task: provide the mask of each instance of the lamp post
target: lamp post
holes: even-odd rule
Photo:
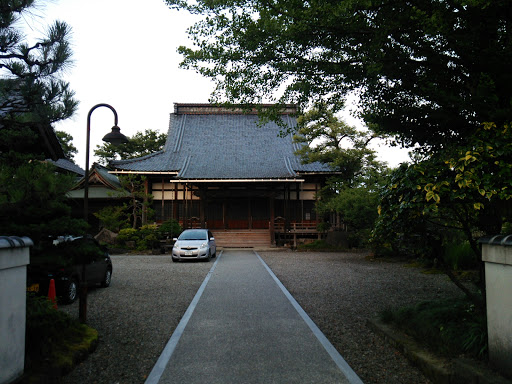
[[[92,107],[88,113],[87,118],[86,152],[85,172],[84,181],[84,219],[88,224],[88,213],[89,177],[89,162],[90,140],[90,121],[92,112],[100,107],[107,107],[114,113],[114,125],[109,133],[103,137],[103,141],[117,145],[128,142],[128,140],[126,136],[120,133],[120,129],[118,126],[118,116],[116,111],[110,104],[101,103]],[[82,266],[82,283],[80,284],[79,299],[79,318],[82,323],[86,323],[87,313],[87,287],[85,283],[86,280],[85,261]]]

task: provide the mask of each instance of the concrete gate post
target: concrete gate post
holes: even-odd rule
[[[507,236],[497,236],[479,241],[483,244],[482,253],[482,258],[485,264],[488,334],[489,348],[489,358],[491,363],[505,375],[512,378],[512,235]]]
[[[26,267],[29,263],[29,247],[33,245],[32,241],[27,237],[12,237],[0,236],[0,384],[10,383],[22,376],[24,369],[25,345],[26,305]]]

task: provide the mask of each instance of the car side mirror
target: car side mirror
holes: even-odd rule
[[[178,239],[177,238],[173,238],[173,240],[175,243]]]
[[[211,236],[210,241],[214,241],[215,239],[216,238],[212,237]]]

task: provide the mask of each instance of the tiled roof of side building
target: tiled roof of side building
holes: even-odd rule
[[[230,113],[222,114],[217,110],[213,115],[210,109],[203,114],[199,113],[201,105],[193,105],[195,109],[193,114],[176,113],[171,115],[170,125],[166,144],[163,151],[136,159],[112,162],[111,166],[119,170],[154,172],[177,171],[178,178],[191,179],[277,179],[298,177],[297,172],[331,172],[327,166],[319,163],[301,164],[300,159],[293,153],[298,147],[293,143],[291,135],[279,137],[280,128],[274,121],[263,125],[258,124],[259,118],[256,114]],[[295,127],[296,121],[286,113],[282,120],[290,127]]]

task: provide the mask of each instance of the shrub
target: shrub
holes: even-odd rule
[[[172,219],[162,223],[158,229],[160,239],[173,238],[179,236],[182,231],[182,227],[176,220]]]
[[[75,351],[80,350],[87,351],[97,339],[97,331],[81,323],[67,314],[53,308],[53,304],[46,298],[28,294],[26,310],[26,370],[29,377],[48,376],[59,376],[64,372],[71,370]],[[49,379],[37,378],[37,382],[54,382]]]
[[[157,245],[159,241],[157,229],[158,229],[157,225],[152,224],[150,225],[145,225],[141,227],[138,231],[137,248],[139,250],[152,249]]]
[[[126,244],[127,241],[137,241],[138,239],[138,230],[136,229],[131,228],[127,228],[125,229],[121,229],[118,234],[117,239],[121,244]]]
[[[451,243],[444,245],[444,261],[454,270],[459,270],[472,269],[477,267],[478,263],[477,256],[471,248],[469,242],[459,242],[455,243]]]
[[[120,229],[125,228],[129,226],[129,220],[128,216],[125,211],[125,207],[121,206],[108,206],[93,214],[98,218],[103,226],[109,230],[117,233]]]
[[[487,351],[487,330],[485,314],[477,310],[473,304],[465,298],[424,302],[410,307],[405,307],[395,311],[387,310],[381,313],[381,320],[392,324],[428,347],[435,352],[449,356],[457,356],[463,354],[468,354],[475,357],[484,358]]]

